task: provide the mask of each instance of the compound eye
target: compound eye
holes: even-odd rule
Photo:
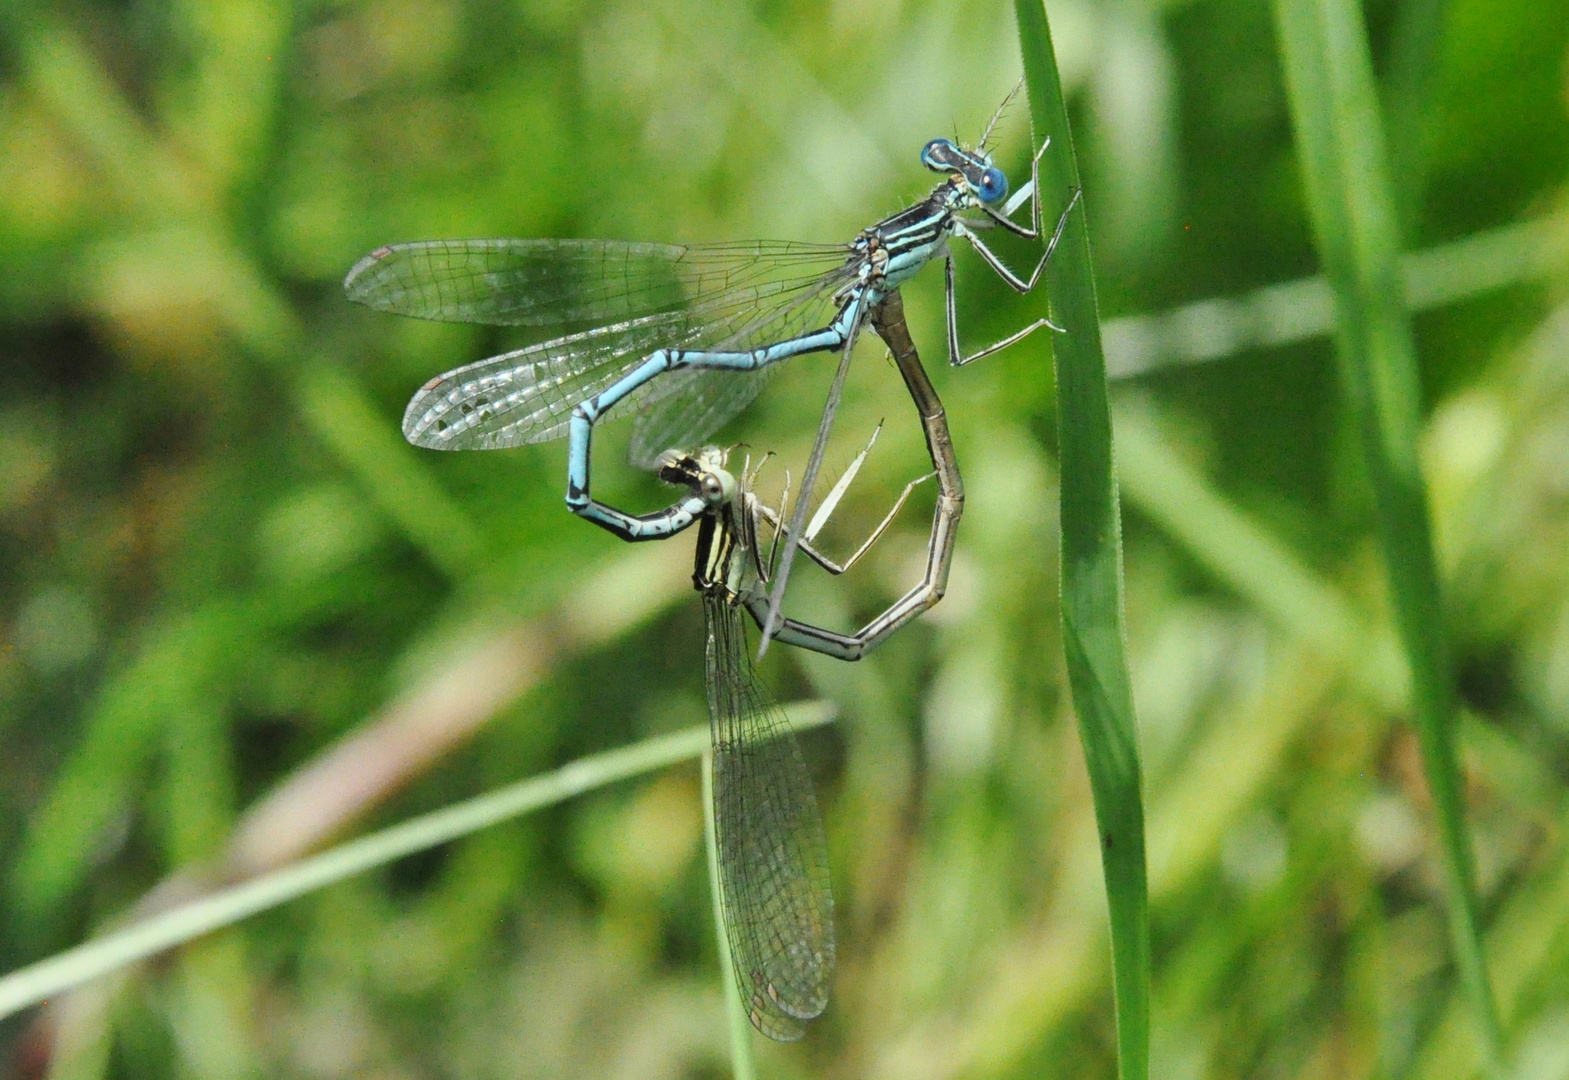
[[[1009,186],[1006,176],[1001,170],[995,167],[988,167],[982,173],[980,182],[976,189],[976,193],[983,203],[990,204],[1000,201],[1008,194]]]
[[[953,171],[959,153],[952,141],[945,138],[936,138],[927,143],[921,153],[921,162],[929,169],[939,172]]]
[[[723,486],[719,478],[712,474],[705,474],[702,480],[702,492],[705,499],[711,503],[716,503],[723,497],[724,491]]]

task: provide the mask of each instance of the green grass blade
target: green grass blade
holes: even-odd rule
[[[1359,430],[1377,507],[1379,528],[1400,638],[1412,675],[1412,708],[1437,819],[1452,950],[1495,1068],[1502,1060],[1501,1027],[1484,963],[1479,934],[1472,853],[1466,826],[1454,740],[1455,704],[1425,490],[1418,459],[1420,396],[1414,340],[1402,293],[1397,225],[1366,33],[1358,7],[1350,0],[1274,0],[1275,19],[1308,199],[1325,273],[1336,296],[1341,380],[1347,406]]]
[[[1391,32],[1389,66],[1384,97],[1390,137],[1389,156],[1399,187],[1395,190],[1405,234],[1412,237],[1420,218],[1424,181],[1422,145],[1425,113],[1443,34],[1447,0],[1401,0]]]
[[[58,773],[35,815],[10,871],[11,900],[18,918],[34,931],[46,926],[61,911],[65,898],[89,876],[104,830],[129,807],[139,778],[156,757],[169,717],[189,708],[208,691],[204,683],[227,671],[228,656],[245,649],[258,631],[269,627],[269,612],[263,603],[219,599],[188,615],[151,628],[136,660],[105,684],[77,747]]]
[[[409,537],[450,579],[462,581],[473,571],[483,547],[480,533],[463,508],[453,503],[426,471],[409,465],[412,450],[372,405],[366,391],[349,375],[325,363],[306,369],[295,381],[296,403],[314,430],[365,485]]]
[[[752,1051],[752,1028],[742,1003],[735,976],[725,925],[718,862],[717,839],[713,807],[713,756],[711,742],[702,753],[702,791],[705,845],[718,954],[730,1042],[734,1080],[755,1080],[755,1066]]]
[[[0,1019],[120,968],[355,875],[612,783],[699,756],[709,746],[710,734],[706,724],[577,760],[556,770],[410,820],[295,863],[280,870],[206,896],[0,977]],[[828,706],[787,707],[792,725],[797,731],[827,723],[834,715]]]
[[[1243,293],[1201,300],[1159,312],[1107,319],[1102,328],[1109,379],[1128,379],[1170,365],[1207,363],[1258,349],[1272,349],[1334,332],[1335,322],[1332,293],[1322,277],[1315,276],[1272,284]],[[1523,283],[1555,279],[1569,259],[1569,214],[1561,211],[1469,235],[1401,258],[1408,311],[1416,312],[1435,309]]]
[[[1053,335],[1058,414],[1062,548],[1061,618],[1068,673],[1094,798],[1110,917],[1120,1076],[1125,1080],[1142,1080],[1149,1074],[1150,948],[1142,788],[1136,720],[1125,652],[1120,515],[1113,459],[1111,420],[1084,203],[1078,202],[1044,278],[1055,319],[1067,332]],[[1016,12],[1034,132],[1053,141],[1040,166],[1046,222],[1079,186],[1078,170],[1045,9],[1039,0],[1016,0]]]

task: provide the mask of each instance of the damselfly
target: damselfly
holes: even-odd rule
[[[709,447],[690,455],[670,450],[658,461],[661,478],[688,488],[690,502],[701,502],[693,581],[703,598],[706,630],[706,684],[713,742],[713,804],[721,913],[737,985],[754,1027],[781,1042],[797,1039],[826,1006],[835,962],[833,907],[823,827],[804,761],[787,719],[756,677],[740,608],[763,604],[771,559],[763,553],[757,526],[766,521],[780,536],[780,514],[759,501],[750,489],[755,475],[743,468],[739,479],[726,470],[725,452]],[[801,549],[833,572],[845,570],[877,539],[912,489],[911,484],[871,536],[841,567],[812,547],[813,528],[800,538]],[[827,517],[866,454],[864,450],[814,517],[814,527]],[[816,629],[795,623],[802,632]]]
[[[1008,180],[985,149],[1006,100],[973,150],[941,137],[925,144],[920,161],[946,177],[927,198],[863,231],[846,246],[767,242],[682,246],[598,240],[512,239],[426,241],[381,247],[356,263],[344,281],[348,298],[379,310],[432,319],[490,324],[578,327],[562,336],[461,367],[430,380],[410,401],[402,426],[410,443],[438,449],[492,449],[569,436],[568,508],[627,540],[659,539],[690,524],[694,513],[679,503],[654,514],[632,515],[591,498],[591,431],[597,421],[617,411],[639,410],[631,448],[634,463],[646,466],[669,445],[692,445],[716,430],[758,394],[764,373],[777,362],[811,352],[841,350],[841,359],[802,483],[764,621],[764,642],[780,632],[779,607],[855,340],[864,327],[904,326],[898,288],[935,257],[944,260],[949,361],[958,367],[999,350],[1052,323],[1043,318],[967,356],[960,349],[949,237],[964,238],[1010,287],[1024,294],[1036,285],[1072,210],[1072,200],[1030,276],[1013,273],[980,239],[976,230],[999,227],[1027,239],[1042,237],[1038,163],[1050,140],[1032,157],[1031,180],[1010,200]],[[963,495],[944,420],[939,441],[927,423],[928,442],[949,508],[938,507],[926,580],[858,634],[797,643],[853,660],[940,598]],[[1028,200],[1032,223],[1022,226],[1011,217]]]

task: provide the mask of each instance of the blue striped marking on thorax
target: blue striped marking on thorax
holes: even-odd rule
[[[880,271],[882,287],[887,291],[896,288],[915,274],[940,251],[954,221],[954,212],[948,200],[948,185],[942,185],[926,200],[884,220],[866,231],[865,236],[876,246],[881,248],[884,258]]]

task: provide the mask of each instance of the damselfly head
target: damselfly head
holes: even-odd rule
[[[948,138],[938,138],[930,141],[921,151],[921,161],[928,168],[937,172],[944,172],[960,178],[979,202],[989,206],[1006,198],[1009,188],[1005,174],[991,163],[990,157],[984,153],[965,150]]]
[[[720,506],[733,500],[737,490],[736,479],[724,468],[729,451],[708,445],[691,454],[674,449],[663,452],[656,460],[656,474],[664,482],[689,488],[711,506]]]
[[[667,449],[655,459],[654,470],[657,477],[662,481],[673,485],[690,486],[699,469],[696,461],[689,455],[678,449]]]

